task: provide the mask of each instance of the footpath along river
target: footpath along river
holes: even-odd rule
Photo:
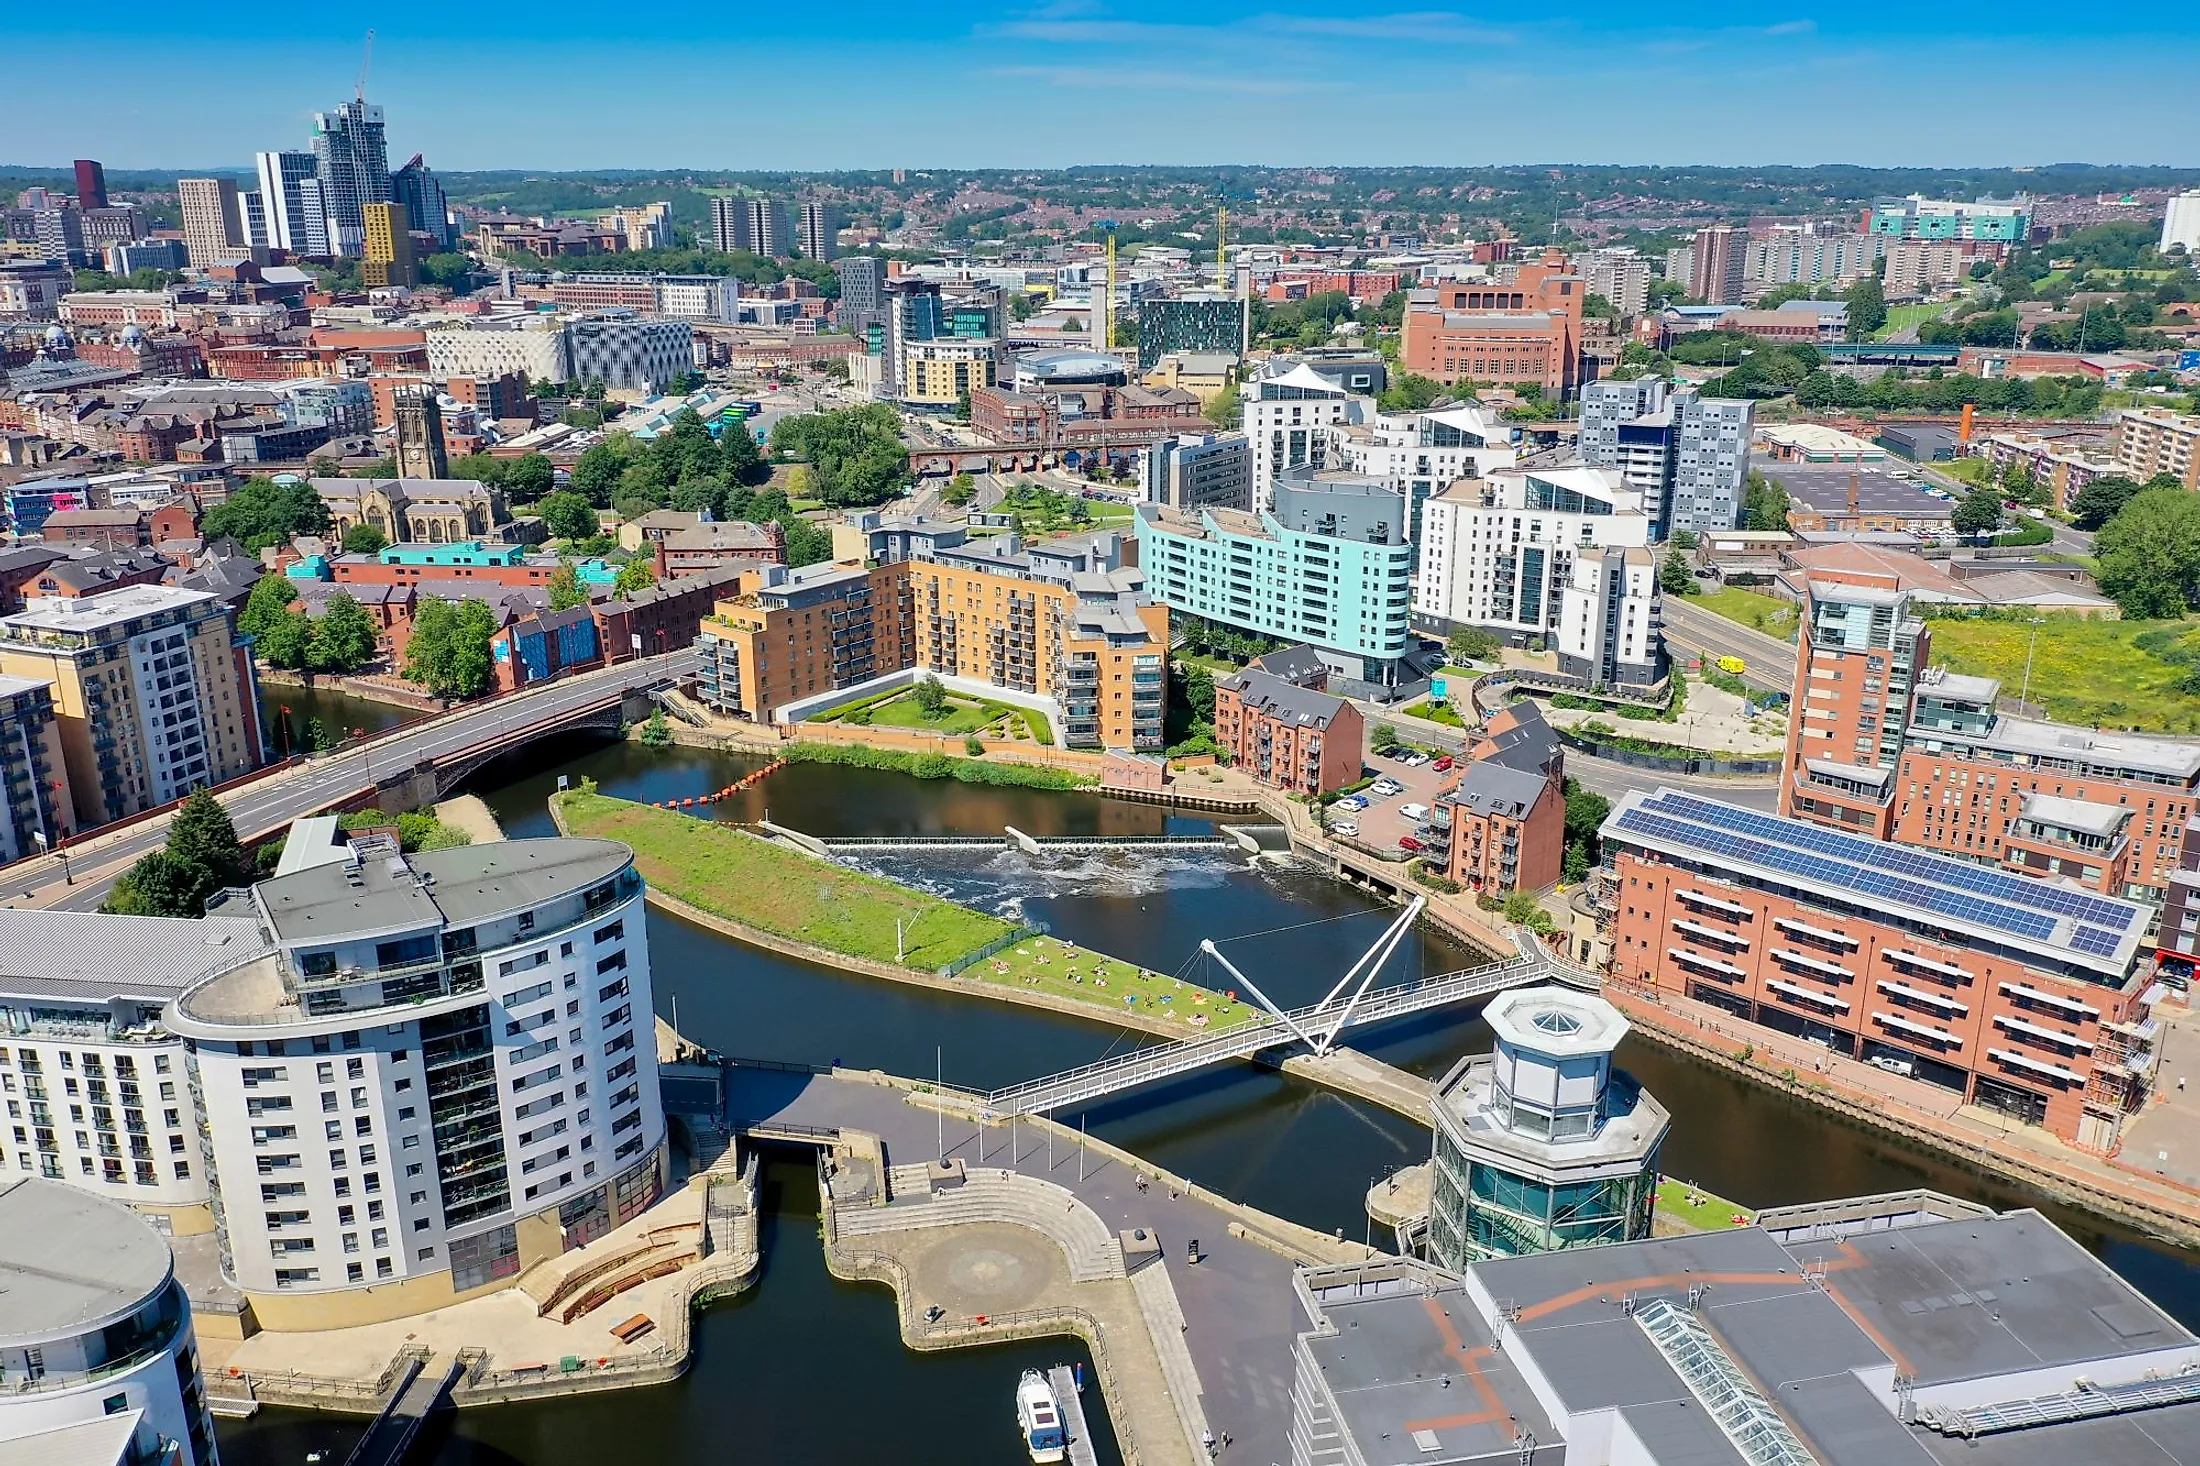
[[[736,1457],[810,1462],[1011,1463],[1022,1459],[1006,1415],[1016,1372],[1030,1362],[1084,1357],[1075,1340],[929,1356],[901,1349],[886,1293],[831,1280],[815,1243],[813,1172],[794,1154],[771,1166],[765,1272],[757,1289],[703,1317],[695,1366],[682,1381],[660,1390],[467,1412],[439,1430],[436,1466],[594,1466],[607,1457],[701,1463]],[[1360,893],[1298,868],[1210,854],[1032,860],[1002,853],[879,857],[874,868],[1162,970],[1194,973],[1199,939],[1211,936],[1282,1003],[1318,998],[1382,928],[1385,908]],[[844,975],[771,956],[653,912],[649,934],[657,1008],[695,1039],[730,1054],[876,1067],[984,1088],[1086,1062],[1144,1040],[1070,1017]],[[1314,1227],[1364,1233],[1361,1199],[1372,1178],[1427,1157],[1427,1130],[1399,1116],[1279,1074],[1234,1066],[1061,1117],[1232,1197]],[[1837,1122],[1806,1106],[1630,1038],[1619,1057],[1673,1112],[1665,1169],[1752,1207],[1924,1185],[2005,1207],[2033,1202],[1955,1166]],[[995,834],[1007,823],[1033,834],[1205,832],[1210,821],[1094,795],[982,787],[832,766],[795,764],[705,814],[723,820],[772,819],[818,835]],[[607,794],[649,801],[694,796],[728,785],[759,761],[687,748],[650,749],[577,737],[547,742],[483,770],[471,782],[515,837],[552,834],[544,803],[560,777],[595,779]],[[2053,1218],[2188,1325],[2200,1328],[2200,1275],[2193,1257],[2077,1213],[2047,1207]],[[1445,1012],[1357,1033],[1353,1043],[1399,1067],[1430,1075],[1490,1041],[1473,1012]],[[221,1432],[228,1466],[288,1466],[357,1432],[322,1418],[272,1411]],[[1390,979],[1469,966],[1476,955],[1441,937],[1417,932],[1385,970]]]

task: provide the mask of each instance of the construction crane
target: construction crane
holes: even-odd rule
[[[371,62],[372,48],[375,36],[375,30],[371,28],[366,31],[363,59],[355,90],[356,99],[360,102],[364,102],[365,89]]]
[[[1098,334],[1103,352],[1115,347],[1115,298],[1117,262],[1117,221],[1108,219],[1099,221],[1099,225],[1105,232],[1105,278],[1104,293],[1097,318],[1102,326]]]

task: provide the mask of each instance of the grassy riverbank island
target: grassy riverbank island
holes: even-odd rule
[[[735,936],[830,965],[908,981],[938,980],[990,990],[1156,1031],[1216,1031],[1250,1020],[1252,1009],[1226,995],[1080,947],[743,830],[581,789],[558,794],[554,808],[568,833],[618,841],[631,846],[651,894]]]

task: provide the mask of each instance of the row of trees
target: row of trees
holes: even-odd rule
[[[207,900],[222,889],[250,884],[255,874],[231,820],[209,791],[202,788],[189,795],[173,814],[164,848],[147,854],[117,880],[100,909],[117,914],[194,918],[203,916]]]
[[[238,629],[255,638],[255,653],[270,666],[289,669],[342,673],[354,672],[374,661],[378,648],[378,629],[356,599],[342,592],[332,596],[319,619],[310,617],[298,603],[298,592],[287,575],[264,575],[252,591],[238,620]]]
[[[310,484],[299,478],[281,484],[270,478],[255,475],[242,482],[225,501],[203,514],[199,531],[208,541],[229,536],[250,552],[288,543],[295,535],[326,535],[332,523],[325,504]]]
[[[668,505],[673,490],[680,485],[706,484],[724,488],[757,482],[767,473],[752,437],[739,425],[730,425],[715,439],[692,409],[679,413],[662,433],[646,442],[623,432],[610,433],[583,453],[569,476],[569,488],[596,508],[611,508],[630,518]]]

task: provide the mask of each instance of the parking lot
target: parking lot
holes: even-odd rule
[[[1366,768],[1402,786],[1404,792],[1385,796],[1372,786],[1359,794],[1369,803],[1364,810],[1350,811],[1341,804],[1330,809],[1330,822],[1347,821],[1357,826],[1357,834],[1341,837],[1388,856],[1411,850],[1400,845],[1401,837],[1409,837],[1438,847],[1437,863],[1447,860],[1448,826],[1431,838],[1428,817],[1410,818],[1403,812],[1409,805],[1425,808],[1436,818],[1446,814],[1436,806],[1436,794],[1456,781],[1457,769],[1437,769],[1438,758],[1410,766],[1392,754],[1369,753],[1364,760]]]

